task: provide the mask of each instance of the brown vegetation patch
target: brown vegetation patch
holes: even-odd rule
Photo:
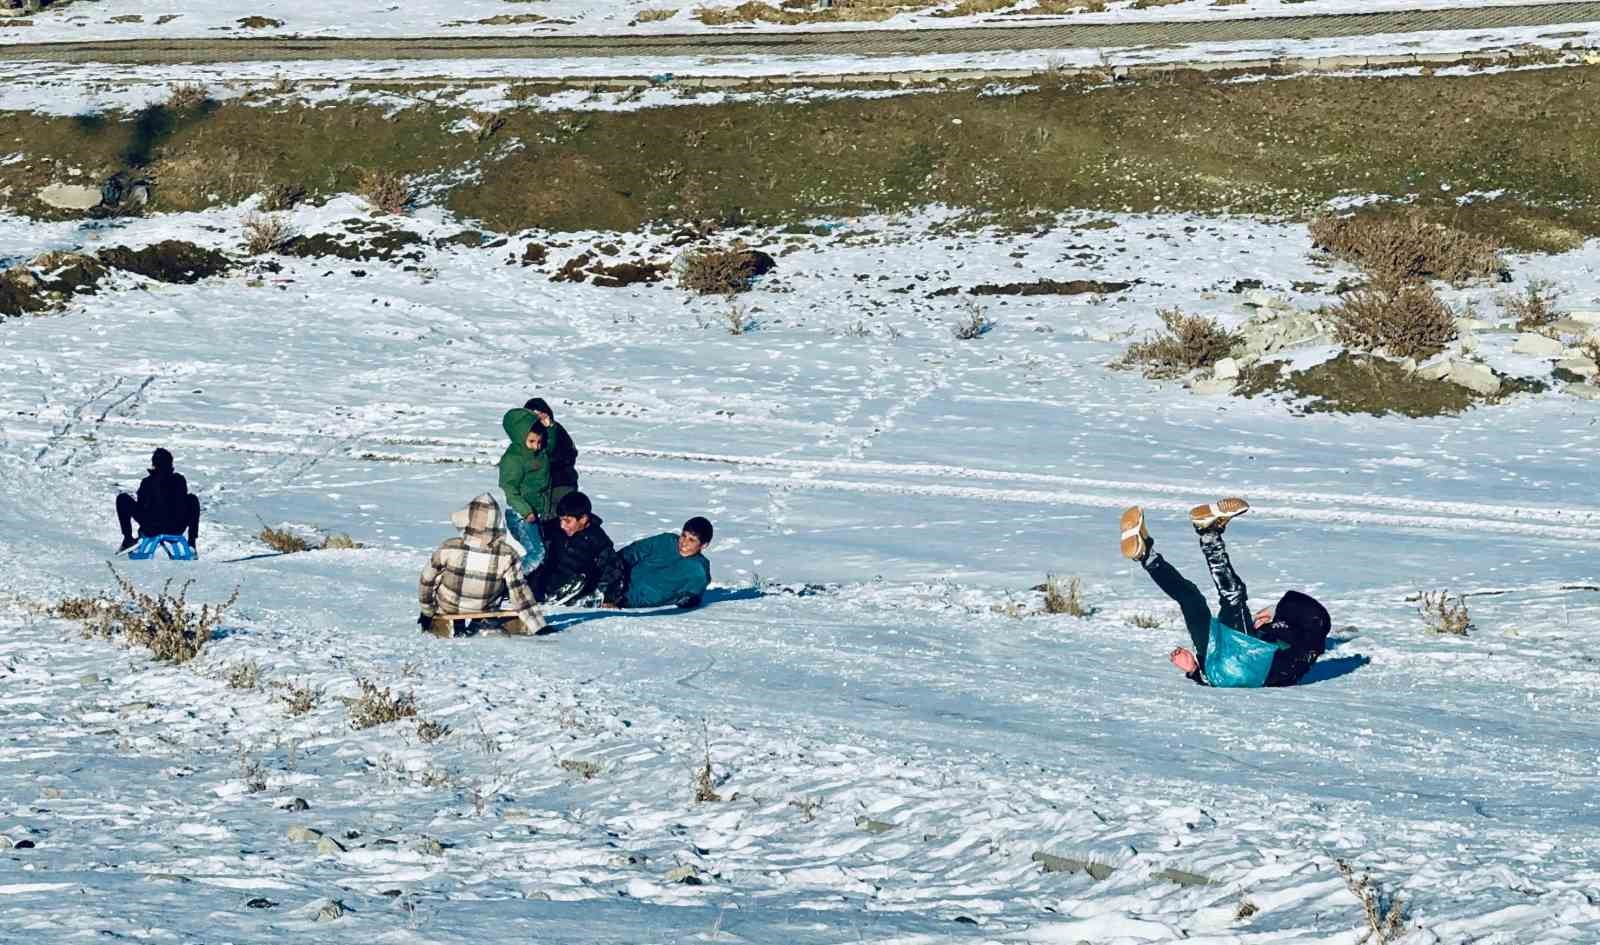
[[[1376,279],[1411,282],[1435,277],[1458,285],[1471,280],[1499,278],[1506,272],[1497,241],[1428,220],[1422,212],[1410,211],[1401,214],[1361,213],[1346,217],[1323,216],[1311,222],[1310,231],[1315,246],[1372,274]]]
[[[1446,381],[1424,379],[1394,361],[1373,356],[1343,352],[1329,361],[1300,371],[1287,372],[1283,361],[1252,366],[1243,376],[1235,393],[1248,398],[1271,393],[1283,393],[1304,413],[1364,414],[1374,416],[1399,415],[1416,418],[1459,415],[1480,400],[1469,388]]]
[[[1454,314],[1427,283],[1405,282],[1388,275],[1372,285],[1345,294],[1340,302],[1325,312],[1333,326],[1335,339],[1346,346],[1363,351],[1387,353],[1397,357],[1422,359],[1437,353],[1457,336]]]
[[[77,294],[92,294],[106,273],[106,267],[94,257],[76,253],[50,252],[37,257],[33,260],[0,273],[0,316],[11,316],[48,311],[64,304]]]
[[[756,278],[776,268],[776,263],[772,256],[761,250],[750,249],[739,243],[727,248],[709,248],[689,251],[685,257],[678,275],[679,286],[701,294],[734,294],[748,290]]]
[[[979,284],[968,291],[973,295],[1016,295],[1025,296],[1048,295],[1104,294],[1110,294],[1123,291],[1135,283],[1129,282],[1086,280],[1080,279],[1061,281],[1044,278],[1035,281],[1003,284]]]
[[[1213,319],[1184,313],[1178,308],[1157,311],[1164,326],[1164,332],[1131,345],[1113,366],[1139,369],[1149,378],[1173,378],[1210,366],[1230,354],[1240,340],[1238,335],[1225,329]]]
[[[630,261],[607,263],[596,254],[597,250],[587,250],[569,259],[551,277],[551,281],[582,283],[591,280],[594,286],[618,288],[641,283],[654,283],[662,280],[670,269],[666,264],[641,261]],[[539,245],[536,256],[542,262],[544,249]],[[530,264],[525,251],[524,265]],[[533,251],[535,244],[530,244],[527,251]]]
[[[279,251],[285,255],[304,258],[332,257],[352,261],[388,261],[403,260],[418,261],[424,258],[423,250],[414,248],[423,244],[422,237],[411,231],[395,228],[380,226],[347,242],[330,233],[294,236],[283,243]]]
[[[97,258],[105,265],[167,283],[190,284],[230,271],[231,264],[225,255],[217,251],[206,249],[185,241],[167,240],[136,250],[121,245],[100,251]]]
[[[280,28],[284,25],[283,21],[259,15],[246,16],[235,21],[241,27],[247,29]]]

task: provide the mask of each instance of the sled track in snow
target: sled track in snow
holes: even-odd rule
[[[625,447],[589,446],[582,455],[613,460],[609,464],[584,463],[585,476],[747,486],[775,490],[932,497],[971,501],[1119,509],[1135,503],[1158,511],[1183,512],[1216,490],[1214,482],[1140,482],[931,464],[844,461],[666,451]],[[1491,533],[1528,538],[1591,542],[1600,537],[1600,507],[1455,502],[1396,495],[1364,495],[1250,486],[1246,493],[1260,504],[1270,504],[1273,518],[1334,526],[1363,526],[1451,533]],[[100,443],[142,449],[163,445],[321,462],[333,459],[424,466],[456,464],[493,467],[501,453],[500,439],[388,436],[359,437],[347,433],[291,432],[265,425],[235,426],[122,418],[118,428],[148,428],[149,437],[96,435]],[[14,426],[7,432],[18,439],[49,439],[51,429]],[[261,488],[265,494],[292,489],[291,482]],[[629,459],[679,467],[618,463]],[[239,434],[249,435],[249,442],[241,446]],[[306,441],[328,441],[308,448]]]

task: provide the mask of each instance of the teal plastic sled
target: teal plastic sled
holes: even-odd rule
[[[163,535],[141,537],[138,543],[128,554],[129,560],[147,560],[154,557],[158,548],[165,550],[169,558],[173,560],[191,561],[197,559],[197,554],[184,535],[167,534]]]

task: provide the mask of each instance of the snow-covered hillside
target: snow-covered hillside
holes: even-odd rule
[[[1600,939],[1600,842],[1596,838],[1596,551],[1600,514],[1588,472],[1600,450],[1600,405],[1552,390],[1437,419],[1309,414],[1281,400],[1206,397],[1104,367],[1169,304],[1241,322],[1237,280],[1256,279],[1302,308],[1321,303],[1340,274],[1312,260],[1303,227],[1181,217],[1068,218],[1046,235],[950,234],[923,216],[840,221],[832,236],[743,235],[777,254],[779,269],[734,302],[691,296],[667,283],[613,289],[549,281],[566,257],[607,242],[628,259],[665,235],[528,236],[493,249],[431,249],[396,263],[293,259],[184,287],[122,277],[58,315],[0,322],[0,570],[0,700],[0,941],[263,941],[286,935],[317,942],[1355,943],[1365,920],[1334,863],[1344,858],[1408,902],[1417,942],[1570,943]],[[458,506],[494,486],[502,410],[540,394],[577,439],[583,483],[619,544],[706,513],[717,525],[709,606],[693,612],[552,611],[552,636],[441,641],[415,631],[415,576]],[[1249,496],[1256,509],[1228,530],[1236,561],[1260,605],[1301,586],[1329,603],[1337,642],[1305,686],[1225,692],[1189,684],[1163,658],[1184,636],[1174,608],[1115,549],[1117,511],[1138,501],[1170,560],[1205,583],[1182,510],[1226,492]],[[193,577],[192,600],[241,599],[199,660],[170,668],[37,613],[31,604],[110,587],[114,492],[134,486],[154,445],[168,445],[206,504],[199,563],[116,562],[143,587]],[[231,211],[90,226],[0,221],[7,256],[177,238],[234,242],[242,213]],[[357,677],[416,696],[420,717],[451,729],[427,743],[410,719],[355,732],[338,697],[355,695]],[[1515,279],[1558,278],[1571,308],[1595,307],[1600,246],[1557,257],[1511,260]],[[1041,278],[1139,281],[1104,295],[934,296],[935,290]],[[274,557],[253,537],[263,522],[349,533],[367,547]],[[1477,628],[1466,639],[1428,635],[1410,595],[1443,587],[1465,593]],[[1047,573],[1081,577],[1092,616],[1026,616]],[[1549,375],[1549,361],[1511,353],[1512,334],[1482,332],[1479,351],[1508,374]],[[298,214],[301,230],[327,230],[359,209],[343,200]],[[291,717],[276,683],[324,690],[316,708]],[[974,301],[998,324],[971,342],[951,337]],[[1042,868],[1039,854],[1114,868],[1106,879]],[[1446,292],[1492,319],[1496,286]],[[717,801],[695,802],[695,770],[710,758]],[[460,228],[433,217],[405,224],[431,240]],[[229,688],[230,671],[255,661],[259,688]],[[544,266],[517,265],[529,240],[550,244]],[[730,304],[754,330],[728,333]]]

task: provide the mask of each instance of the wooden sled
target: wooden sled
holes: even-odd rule
[[[486,619],[503,619],[509,622],[499,629],[506,635],[531,635],[516,611],[476,611],[443,615],[435,615],[427,632],[442,638],[452,638],[457,636],[457,626],[473,620]]]

